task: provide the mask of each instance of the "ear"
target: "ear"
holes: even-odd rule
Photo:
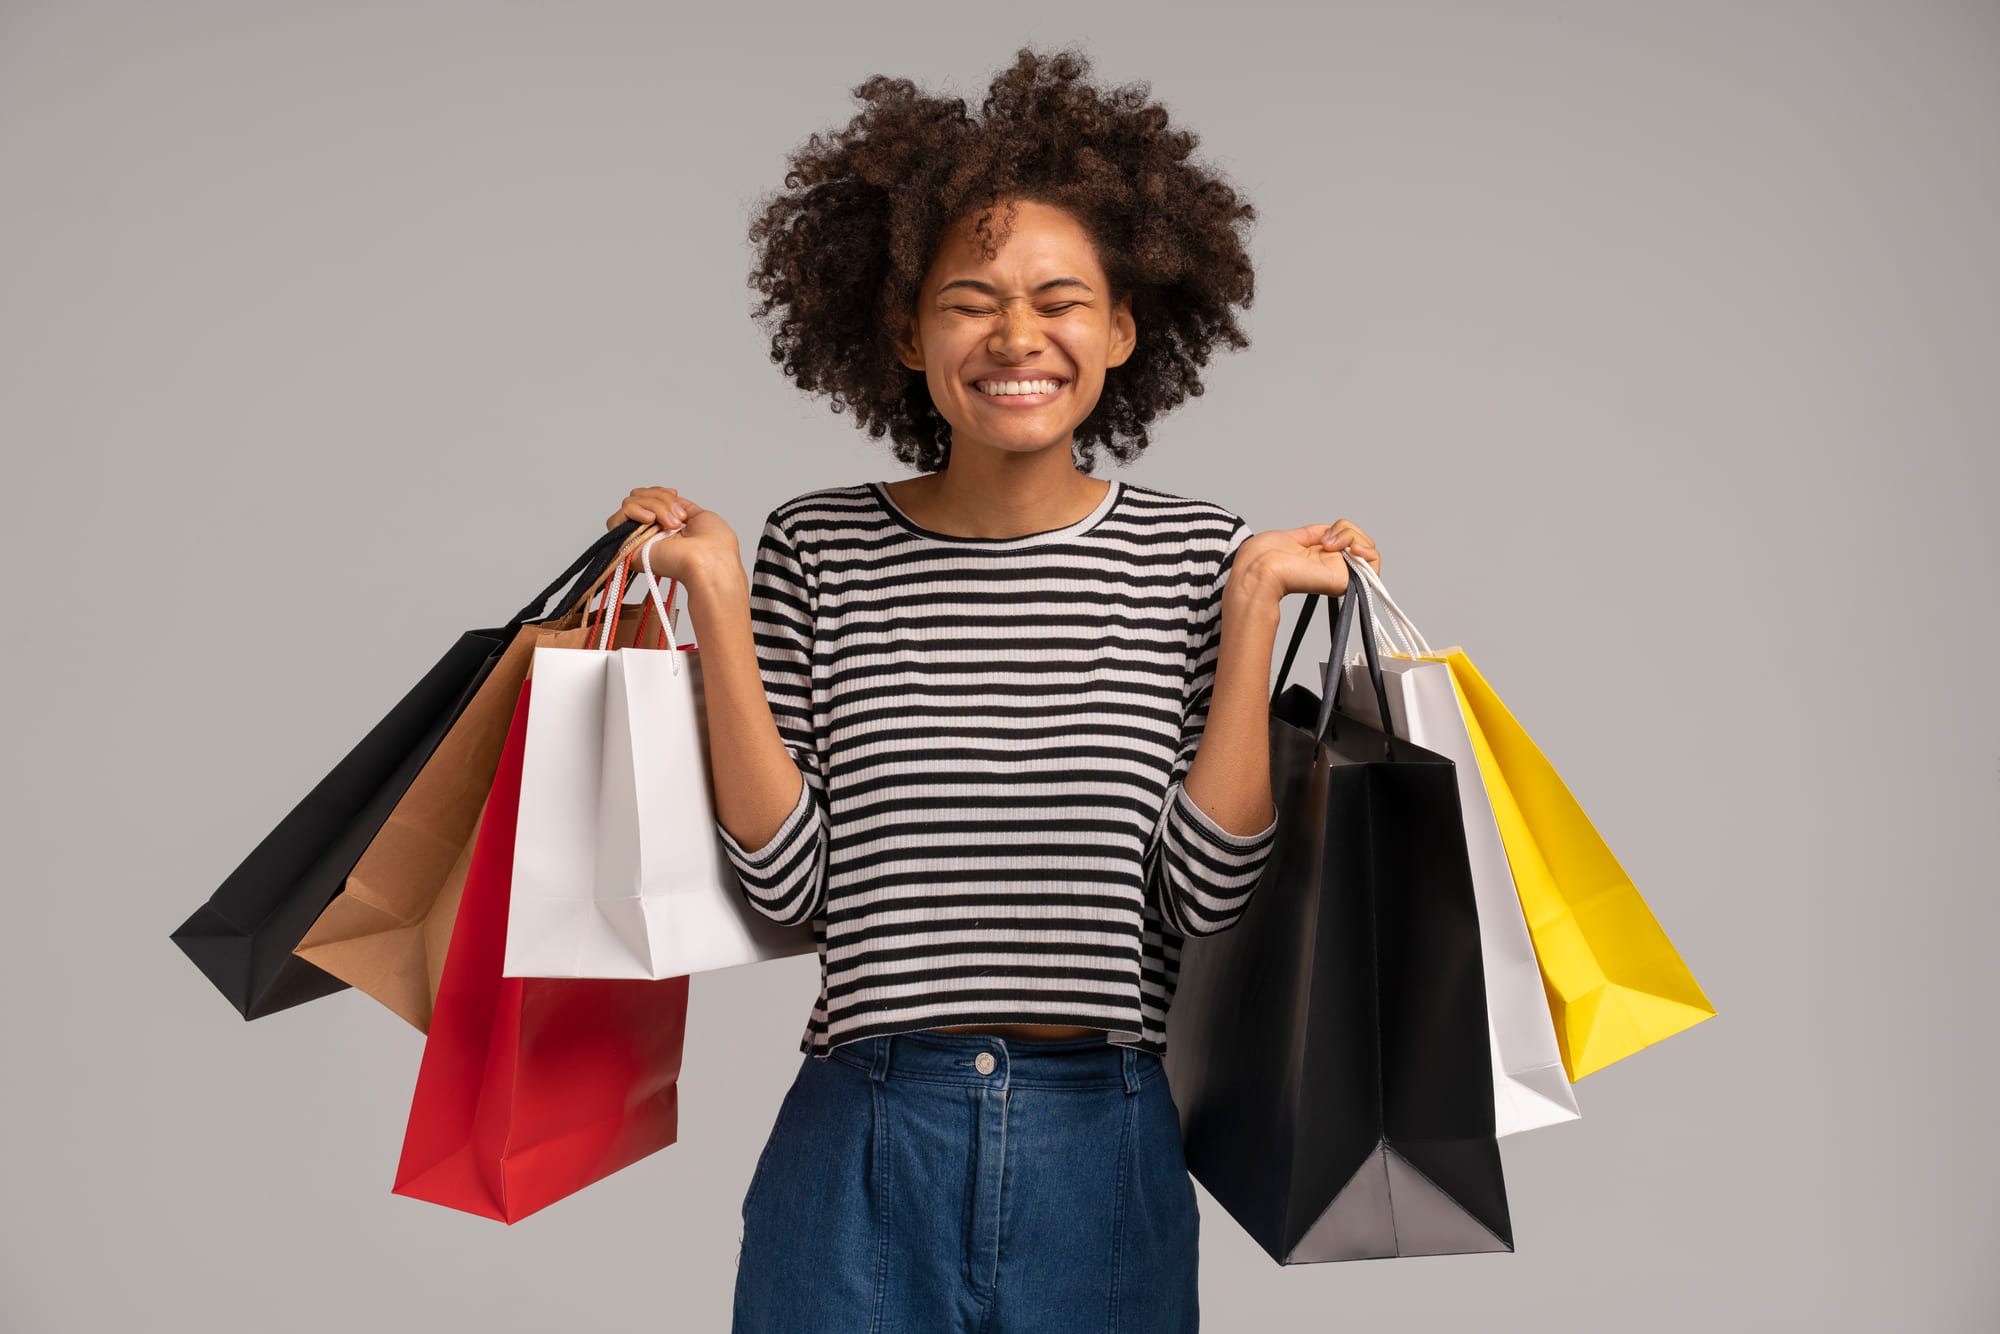
[[[912,315],[908,319],[903,333],[894,339],[895,348],[900,361],[909,370],[921,372],[925,369],[916,317]]]
[[[1136,326],[1132,311],[1129,293],[1114,304],[1111,315],[1111,341],[1106,364],[1107,368],[1119,366],[1129,359],[1136,346]]]

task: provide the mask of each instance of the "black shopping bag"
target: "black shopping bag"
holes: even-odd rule
[[[1273,790],[1280,814],[1275,847],[1243,917],[1222,933],[1186,941],[1170,1015],[1166,1062],[1191,1174],[1281,1264],[1514,1249],[1495,1130],[1491,1065],[1477,915],[1453,763],[1337,712],[1340,663],[1358,607],[1370,676],[1384,718],[1390,717],[1365,593],[1356,577],[1339,603],[1325,692],[1283,685],[1319,595],[1308,596],[1278,674],[1269,724]]]
[[[291,953],[330,902],[411,783],[522,625],[543,617],[548,600],[580,577],[579,589],[588,587],[616,556],[623,540],[638,528],[628,520],[602,536],[504,627],[468,630],[313,789],[278,824],[199,908],[169,936],[247,1020],[261,1017],[346,988],[348,984]]]

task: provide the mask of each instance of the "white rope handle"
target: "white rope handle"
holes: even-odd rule
[[[1350,571],[1350,584],[1358,577],[1364,597],[1368,596],[1371,610],[1376,610],[1377,646],[1414,656],[1425,656],[1434,652],[1412,619],[1396,604],[1379,575],[1366,561],[1344,551]],[[1360,660],[1361,648],[1357,645],[1348,662]],[[1398,634],[1404,638],[1402,643],[1395,642]],[[1388,615],[1381,615],[1380,608],[1386,608]]]
[[[594,647],[599,650],[607,649],[613,641],[617,616],[625,591],[624,577],[627,563],[626,558],[620,558],[613,565],[607,582],[601,591],[600,616],[598,639]]]
[[[1380,575],[1375,570],[1364,563],[1362,572],[1365,582],[1389,610],[1391,615],[1404,631],[1418,652],[1427,655],[1434,651],[1412,618],[1395,603]]]
[[[1342,668],[1361,666],[1366,662],[1367,648],[1361,636],[1365,633],[1364,626],[1372,623],[1374,644],[1378,654],[1405,653],[1414,655],[1415,647],[1400,637],[1407,633],[1399,622],[1404,619],[1398,608],[1393,618],[1384,615],[1366,575],[1372,573],[1361,559],[1349,552],[1342,552],[1350,571],[1346,597],[1364,597],[1370,614],[1366,621],[1356,615],[1345,650]],[[1335,618],[1333,599],[1329,597],[1329,617]]]
[[[675,652],[670,661],[670,670],[677,675],[679,671],[680,660],[677,652],[678,646],[673,633],[670,605],[662,600],[658,578],[653,571],[650,560],[650,551],[655,542],[677,534],[686,526],[668,531],[664,531],[645,542],[641,548],[641,559],[648,582],[648,591],[661,622],[667,649]],[[676,596],[682,591],[683,585],[676,580]]]

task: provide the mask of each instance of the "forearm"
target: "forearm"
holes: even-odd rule
[[[753,632],[748,579],[739,561],[723,561],[692,573],[686,583],[688,612],[698,643],[716,821],[744,848],[758,849],[768,843],[797,805],[805,778],[783,743],[762,682]]]
[[[1223,589],[1220,649],[1206,725],[1182,787],[1189,799],[1227,832],[1246,836],[1267,828],[1276,815],[1270,781],[1269,736],[1269,685],[1275,638],[1279,624],[1280,596],[1244,569]]]

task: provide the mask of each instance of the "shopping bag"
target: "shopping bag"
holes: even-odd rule
[[[674,1142],[688,991],[687,978],[635,982],[591,979],[504,979],[501,974],[524,738],[536,682],[524,682],[483,815],[422,1057],[392,1192],[512,1224]]]
[[[1497,1140],[1478,916],[1454,766],[1447,758],[1337,713],[1341,674],[1329,671],[1320,694],[1284,682],[1319,595],[1309,595],[1279,672],[1269,723],[1272,785],[1279,815],[1274,848],[1244,914],[1231,929],[1183,943],[1164,1059],[1181,1117],[1188,1169],[1265,1250],[1283,1264],[1434,1254],[1511,1251],[1514,1245]],[[1358,612],[1380,712],[1389,713],[1366,604],[1352,583],[1334,622],[1329,662],[1337,665]]]
[[[522,624],[541,613],[552,595],[608,564],[637,525],[629,521],[599,538],[553,583],[502,627],[466,631],[366,736],[291,810],[199,908],[170,933],[170,938],[247,1019],[258,1018],[342,989],[348,984],[292,952],[339,890],[363,852]]]
[[[477,820],[493,778],[514,707],[537,644],[581,647],[593,630],[584,621],[589,591],[559,617],[522,626],[361,856],[342,888],[293,952],[376,999],[422,1032],[427,1029],[471,852]],[[621,644],[644,631],[645,615],[630,615],[617,622]]]
[[[1398,654],[1395,631],[1400,613],[1374,573],[1364,565],[1356,581],[1369,604],[1385,654],[1379,662],[1391,718],[1384,724],[1366,666],[1349,647],[1340,696],[1340,712],[1444,756],[1453,761],[1478,914],[1494,1090],[1496,1133],[1500,1137],[1577,1118],[1581,1113],[1562,1059],[1538,963],[1508,861],[1474,752],[1462,704],[1447,663],[1414,660],[1415,643]],[[1406,635],[1422,640],[1411,625]]]
[[[1715,1016],[1715,1010],[1658,921],[1558,773],[1460,647],[1437,652],[1450,669],[1472,727],[1470,738],[1488,789],[1542,973],[1565,1067],[1572,1080],[1579,1079]]]
[[[722,845],[714,813],[698,649],[672,639],[671,590],[664,600],[650,570],[651,540],[640,545],[649,600],[666,635],[666,648],[614,648],[607,633],[599,646],[572,648],[546,643],[535,648],[533,667],[537,703],[528,727],[504,975],[525,977],[656,978],[683,975],[815,951],[810,925],[780,926],[752,908]]]
[[[1492,806],[1541,971],[1565,1069],[1573,1081],[1711,1017],[1716,1013],[1668,937],[1563,780],[1460,646],[1435,651],[1392,599],[1372,568],[1359,569],[1370,595],[1388,610],[1383,623],[1407,641],[1415,659],[1446,664]]]

